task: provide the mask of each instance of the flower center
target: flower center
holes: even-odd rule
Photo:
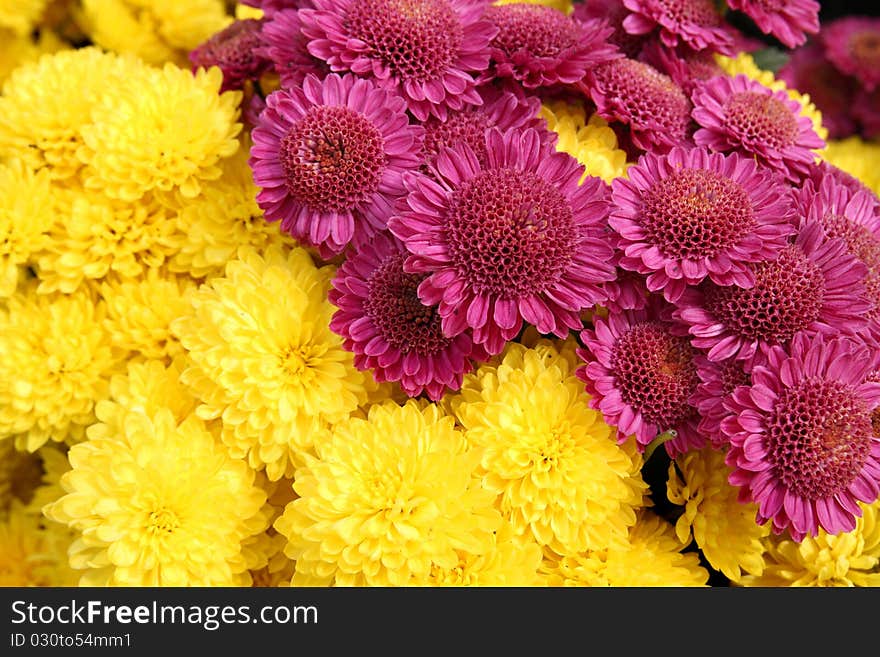
[[[283,349],[280,355],[280,359],[281,369],[289,376],[299,379],[309,373],[315,360],[320,358],[326,353],[327,347],[320,345],[307,344],[303,345],[291,345]]]
[[[871,415],[864,400],[860,398],[852,387],[841,382],[807,378],[794,388],[786,388],[780,396],[768,422],[767,444],[770,457],[780,474],[780,479],[791,492],[806,499],[823,499],[845,490],[859,474],[869,454],[873,432]]]
[[[422,82],[437,79],[455,60],[463,40],[463,31],[458,17],[448,0],[352,0],[344,25],[352,37],[365,42],[370,50],[370,55],[380,60],[397,76]]]
[[[317,106],[309,109],[307,113],[292,125],[280,143],[280,159],[289,193],[298,202],[320,212],[339,212],[349,210],[368,200],[377,189],[386,165],[383,137],[378,129],[361,114],[347,107],[335,106]]]
[[[841,238],[846,242],[849,252],[865,264],[868,270],[865,280],[865,286],[868,299],[874,303],[874,307],[867,315],[871,320],[880,317],[880,240],[865,226],[851,220],[844,215],[829,213],[823,218],[822,224],[830,238]]]
[[[396,254],[385,260],[371,275],[368,280],[369,291],[364,304],[365,311],[378,328],[383,338],[392,346],[404,354],[414,351],[419,354],[428,355],[440,352],[449,344],[449,339],[443,336],[440,318],[435,308],[426,306],[418,299],[417,288],[425,276],[405,273],[402,269],[406,254]]]
[[[666,15],[679,24],[686,23],[695,24],[708,27],[716,27],[721,25],[722,21],[715,4],[712,0],[655,0],[656,4],[662,11]]]
[[[795,143],[799,133],[796,117],[788,106],[778,98],[755,92],[742,92],[733,94],[726,104],[727,126],[736,133],[741,139],[779,149],[785,148]]]
[[[149,522],[147,529],[148,533],[154,536],[158,536],[170,534],[182,524],[175,512],[165,507],[162,507],[150,513]]]
[[[657,182],[642,196],[641,221],[652,242],[671,258],[697,258],[710,257],[735,245],[755,227],[754,212],[748,193],[742,185],[716,172],[702,169],[683,169]]]
[[[535,57],[554,57],[563,51],[576,45],[580,38],[580,32],[577,25],[568,16],[553,8],[541,5],[529,4],[509,4],[511,5],[491,6],[487,9],[486,17],[499,28],[499,32],[493,40],[491,45],[510,55],[519,51],[526,51]]]
[[[467,280],[477,293],[487,293],[504,298],[516,298],[542,291],[556,282],[570,263],[577,238],[577,232],[570,203],[559,190],[534,173],[508,169],[483,171],[454,192],[448,213],[446,231],[451,259],[461,276]]]
[[[748,339],[781,342],[789,339],[798,331],[804,329],[819,317],[825,296],[825,277],[819,266],[808,258],[798,247],[792,245],[784,248],[776,260],[759,262],[754,268],[755,285],[748,289],[735,286],[718,286],[710,282],[704,282],[705,308],[732,331]]]
[[[862,65],[874,68],[880,65],[880,33],[873,31],[863,31],[852,36],[849,44],[851,53],[854,59],[858,61]]]
[[[466,144],[471,147],[481,164],[485,164],[487,152],[485,141],[485,131],[493,125],[489,117],[478,108],[469,107],[461,111],[451,111],[446,121],[442,122],[432,116],[424,122],[425,136],[422,152],[425,162],[432,162],[443,147],[450,147],[460,144]]]
[[[697,412],[687,401],[700,382],[694,359],[694,352],[687,338],[673,335],[659,322],[647,321],[635,325],[619,338],[614,347],[611,364],[616,380],[617,387],[625,403],[640,411],[647,420],[658,425],[663,430],[671,429]]]

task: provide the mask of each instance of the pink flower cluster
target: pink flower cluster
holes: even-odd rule
[[[642,450],[662,436],[670,457],[708,444],[724,452],[742,501],[758,502],[758,520],[796,537],[850,529],[859,513],[858,503],[876,500],[880,481],[880,441],[872,429],[880,395],[880,200],[855,180],[816,157],[824,143],[797,102],[744,76],[729,77],[716,66],[714,54],[734,55],[753,46],[710,0],[600,0],[577,4],[571,14],[538,4],[491,5],[488,0],[277,0],[251,3],[265,10],[259,26],[235,28],[210,51],[232,84],[252,85],[247,116],[253,117],[251,163],[262,211],[319,257],[339,264],[329,299],[339,308],[331,324],[361,367],[380,381],[396,381],[407,394],[438,400],[475,365],[498,354],[529,325],[543,335],[579,339],[580,378],[621,442],[633,435]],[[543,100],[576,100],[609,121],[632,165],[608,185],[555,146],[556,136],[538,115]],[[794,48],[818,31],[818,4],[812,0],[729,0],[728,8],[748,15],[759,29]],[[224,42],[239,55],[256,32],[261,40],[250,60],[221,56]],[[259,81],[269,70],[281,86],[263,98]],[[880,67],[863,72],[867,84]]]

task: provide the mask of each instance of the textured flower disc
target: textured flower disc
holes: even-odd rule
[[[222,71],[224,80],[220,91],[241,88],[245,80],[258,78],[268,65],[268,61],[261,56],[258,49],[262,45],[261,30],[264,21],[260,19],[245,19],[235,21],[226,28],[215,34],[197,48],[190,52],[189,59],[193,66],[207,68],[218,65]]]

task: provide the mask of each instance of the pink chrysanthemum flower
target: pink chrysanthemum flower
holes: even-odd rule
[[[827,58],[840,72],[855,77],[865,89],[872,90],[880,84],[880,17],[858,16],[845,16],[829,22],[821,28],[821,36]]]
[[[683,43],[695,50],[708,49],[725,55],[734,56],[736,52],[736,35],[731,26],[726,23],[714,0],[623,0],[623,5],[632,12],[624,19],[623,26],[628,33],[639,35],[646,35],[658,27],[660,40],[668,47],[674,47]]]
[[[544,5],[525,2],[490,6],[484,16],[499,29],[490,44],[492,66],[481,78],[488,80],[499,78],[513,78],[529,89],[575,83],[583,78],[588,69],[621,56],[617,48],[607,41],[614,31],[604,20],[592,19],[582,21],[555,8]]]
[[[605,20],[614,30],[608,38],[608,42],[617,46],[626,57],[636,58],[646,40],[645,36],[629,34],[623,27],[623,21],[630,12],[623,4],[622,0],[591,0],[587,2],[575,2],[571,16],[583,21],[598,19]]]
[[[815,159],[814,149],[824,148],[826,142],[815,132],[811,117],[801,114],[801,105],[783,90],[774,91],[743,74],[732,77],[724,75],[713,78],[698,85],[692,95],[694,106],[692,116],[701,127],[694,133],[694,142],[718,152],[737,151],[756,158],[762,163],[783,174],[791,181],[797,182],[807,175],[808,169]]]
[[[372,81],[349,75],[330,74],[322,81],[311,75],[305,78],[301,89],[280,89],[267,96],[267,105],[254,129],[250,160],[255,182],[261,188],[257,200],[268,221],[280,220],[282,228],[303,243],[316,247],[325,259],[340,253],[350,242],[361,243],[386,226],[394,201],[404,193],[403,173],[418,165],[423,132],[420,126],[409,125],[403,100],[389,91],[378,88]]]
[[[817,42],[811,42],[792,51],[787,61],[778,71],[777,78],[785,82],[789,89],[797,89],[800,93],[809,95],[810,99],[821,112],[823,125],[827,128],[829,139],[840,139],[856,134],[856,124],[851,113],[852,104],[858,85],[854,79],[838,71],[826,58],[823,46]]]
[[[843,186],[852,194],[867,193],[876,215],[880,216],[880,199],[874,191],[853,175],[822,159],[811,167],[808,180],[812,182],[814,189],[820,187],[825,179],[829,178],[837,185]]]
[[[618,121],[628,126],[631,138],[635,146],[644,151],[664,152],[676,145],[686,142],[690,136],[692,104],[681,88],[669,77],[650,65],[633,59],[621,58],[596,67],[589,72],[579,86],[584,93],[592,99],[600,116],[610,121]]]
[[[271,19],[266,20],[262,29],[262,44],[257,52],[270,61],[275,71],[279,75],[281,86],[289,88],[300,86],[305,76],[311,73],[322,79],[329,73],[329,68],[324,61],[312,56],[307,49],[308,40],[301,30],[301,22],[297,11],[288,9],[273,13]]]
[[[745,362],[734,359],[728,359],[722,362],[711,361],[702,354],[697,354],[695,361],[700,382],[690,399],[690,403],[699,411],[698,431],[716,448],[723,448],[727,442],[727,437],[721,430],[721,422],[729,414],[723,402],[738,386],[751,385],[751,375],[746,371]]]
[[[839,238],[845,243],[848,253],[858,259],[867,269],[864,285],[867,299],[873,307],[864,314],[869,322],[869,331],[880,339],[880,217],[876,213],[875,196],[867,190],[855,191],[828,174],[817,184],[808,179],[798,197],[800,213],[804,221],[819,223],[828,238]]]
[[[847,252],[846,244],[840,239],[826,239],[820,226],[810,222],[801,228],[794,242],[773,258],[751,265],[755,282],[752,287],[721,286],[708,281],[682,295],[672,316],[688,325],[694,347],[705,350],[708,359],[719,362],[732,358],[749,362],[775,345],[785,345],[798,333],[855,333],[866,325],[866,314],[873,306],[866,298],[864,284],[866,267]]]
[[[609,224],[619,236],[617,246],[622,252],[620,267],[646,275],[647,289],[663,293],[668,302],[676,302],[688,286],[697,284],[707,277],[719,285],[750,286],[754,279],[748,264],[773,257],[785,247],[788,237],[793,233],[791,196],[775,177],[761,172],[756,162],[736,154],[711,154],[703,149],[673,148],[667,156],[646,153],[629,169],[627,178],[617,178],[612,182],[614,208],[609,218]]]
[[[863,381],[873,357],[869,349],[842,337],[832,338],[799,334],[793,340],[789,351],[777,346],[769,351],[767,366],[756,366],[751,375],[753,385],[736,389],[726,403],[730,414],[720,423],[731,444],[725,461],[733,469],[728,482],[741,488],[739,496],[741,502],[755,502],[758,506],[756,521],[761,525],[771,520],[774,533],[781,534],[786,528],[795,542],[817,534],[819,527],[831,534],[852,531],[861,512],[856,502],[872,503],[877,499],[880,476],[880,438],[874,434],[870,415],[880,402],[880,384]]]
[[[676,438],[664,444],[671,456],[705,445],[705,439],[697,432],[698,416],[695,408],[688,403],[699,382],[695,359],[696,353],[685,335],[681,335],[675,325],[657,318],[656,307],[644,310],[610,313],[607,319],[594,318],[594,329],[584,329],[580,334],[583,347],[577,349],[577,354],[586,364],[578,368],[577,375],[585,384],[587,392],[592,396],[591,407],[601,411],[607,423],[617,427],[618,442],[624,442],[628,436],[635,435],[640,452],[662,432],[676,432]]]
[[[772,35],[788,48],[795,48],[805,43],[809,35],[818,33],[820,28],[819,17],[820,4],[814,0],[725,0],[730,9],[741,11],[750,17],[764,34]]]
[[[604,231],[609,205],[608,186],[600,179],[588,175],[581,185],[577,184],[585,170],[569,154],[553,152],[535,129],[501,131],[493,127],[486,132],[487,162],[482,166],[473,150],[465,144],[445,150],[436,158],[435,179],[419,173],[407,176],[406,208],[388,222],[392,232],[403,241],[411,255],[406,262],[407,272],[429,274],[417,290],[423,303],[438,306],[444,334],[452,338],[472,328],[475,342],[484,346],[491,356],[497,354],[521,331],[524,321],[534,325],[540,333],[566,337],[570,329],[582,327],[579,313],[603,298],[600,284],[613,278],[612,250]]]
[[[398,381],[405,392],[414,398],[424,392],[433,400],[439,400],[446,390],[458,390],[461,386],[463,375],[472,369],[471,359],[480,361],[488,356],[472,343],[469,331],[452,338],[444,337],[436,306],[425,306],[418,298],[417,290],[425,275],[405,273],[403,265],[408,254],[400,242],[387,232],[378,235],[362,248],[348,256],[335,275],[328,298],[338,308],[330,323],[330,328],[344,339],[344,347],[355,354],[354,363],[361,370],[372,370],[377,381]]]
[[[260,55],[258,50],[262,42],[260,34],[263,21],[259,19],[244,19],[235,21],[190,52],[189,59],[194,69],[201,67],[206,69],[217,65],[223,73],[223,82],[220,92],[242,88],[245,81],[258,79],[262,73],[269,68],[270,63]]]
[[[488,0],[312,0],[314,8],[299,11],[303,32],[309,40],[308,49],[312,55],[324,61],[335,71],[351,71],[359,75],[373,77],[405,98],[409,109],[421,121],[431,115],[445,118],[447,109],[462,109],[465,105],[481,103],[471,73],[479,73],[489,66],[489,42],[498,30],[483,17]]]
[[[423,164],[422,171],[428,173],[438,154],[445,148],[465,143],[474,151],[481,165],[485,165],[488,154],[485,137],[486,130],[495,127],[503,131],[516,128],[535,128],[544,134],[545,141],[554,138],[546,128],[546,123],[539,115],[541,108],[540,98],[502,89],[493,85],[484,85],[478,89],[484,103],[477,105],[470,105],[460,110],[448,112],[446,119],[442,120],[432,116],[422,123],[425,133],[422,151]]]
[[[649,64],[670,77],[684,92],[689,97],[697,83],[725,73],[711,51],[695,51],[683,46],[672,49],[666,47],[658,40],[648,41],[642,49],[639,55],[640,60]]]

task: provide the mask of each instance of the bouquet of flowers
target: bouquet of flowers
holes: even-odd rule
[[[12,45],[0,59],[0,580],[10,586],[871,586],[880,584],[880,160],[878,109],[880,20],[863,15],[821,24],[818,2],[738,0],[250,0],[246,2],[147,0],[28,0],[7,9],[0,0],[0,31]]]

